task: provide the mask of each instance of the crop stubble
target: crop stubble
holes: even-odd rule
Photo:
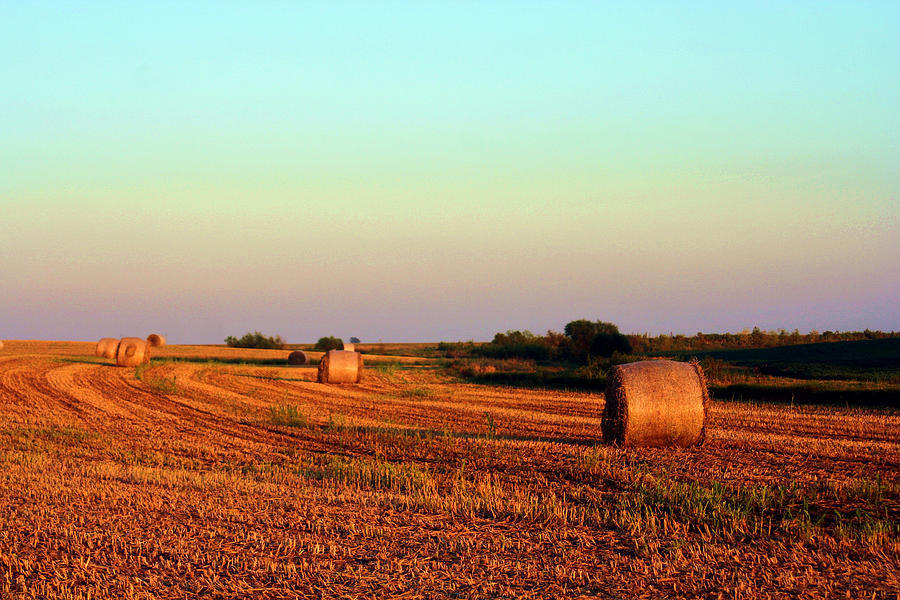
[[[183,598],[196,596],[281,598],[330,597],[717,597],[721,591],[729,597],[893,597],[898,588],[896,527],[900,506],[900,416],[894,412],[712,402],[706,445],[689,449],[618,449],[600,445],[601,395],[465,385],[436,370],[368,371],[361,385],[325,386],[314,383],[315,368],[220,364],[214,359],[235,356],[234,349],[192,347],[189,356],[208,356],[210,363],[154,361],[140,376],[90,357],[94,345],[10,342],[13,352],[0,358],[0,546],[0,596]],[[288,424],[273,419],[274,411],[288,407],[296,419]],[[248,350],[247,359],[269,356]]]

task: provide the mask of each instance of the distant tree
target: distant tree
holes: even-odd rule
[[[607,322],[581,319],[567,323],[563,332],[568,339],[566,352],[569,358],[577,362],[586,362],[589,356],[593,354],[597,356],[610,356],[612,351],[607,354],[594,354],[592,346],[595,338],[602,335],[607,340],[618,340],[619,335],[626,340],[623,342],[615,342],[623,347],[626,342],[630,350],[630,343],[619,331],[617,325]],[[606,351],[606,342],[598,342],[598,350]]]
[[[330,336],[319,338],[313,350],[326,351],[343,349],[344,344],[341,338]]]
[[[357,337],[350,337],[349,339],[349,343],[358,344],[360,343],[360,339]]]
[[[496,333],[491,343],[499,345],[512,345],[521,344],[534,343],[540,339],[528,330],[520,331],[509,330],[504,333]]]
[[[231,347],[269,349],[283,349],[285,345],[284,340],[279,336],[266,336],[258,331],[246,334],[240,338],[229,336],[225,339],[225,343]]]
[[[632,345],[628,337],[616,331],[615,333],[602,332],[595,335],[591,343],[590,351],[590,355],[596,357],[611,357],[614,353],[629,354],[632,352]]]

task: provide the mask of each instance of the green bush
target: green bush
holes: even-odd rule
[[[614,353],[629,354],[632,352],[632,346],[627,336],[620,333],[616,330],[616,333],[607,332],[603,332],[596,334],[591,342],[590,351],[591,355],[597,357],[611,357]]]
[[[511,358],[521,358],[531,360],[548,360],[551,356],[551,349],[546,345],[540,342],[524,343],[498,344],[493,342],[482,346],[475,347],[473,351],[474,354],[490,358],[500,359]]]
[[[280,336],[268,337],[258,331],[252,333],[248,333],[239,339],[232,336],[226,337],[225,342],[230,347],[265,349],[284,349],[285,343]]]
[[[563,331],[567,339],[566,354],[574,362],[586,364],[591,356],[598,357],[610,357],[614,352],[629,353],[633,350],[631,344],[625,335],[621,334],[615,324],[601,321],[593,322],[583,319],[567,323]]]
[[[519,358],[530,360],[548,360],[552,358],[552,349],[544,337],[537,336],[529,331],[510,331],[503,333],[496,333],[491,343],[472,348],[472,354],[496,359]]]
[[[447,358],[453,358],[470,357],[474,355],[474,350],[476,346],[473,341],[465,342],[450,342],[440,341],[437,346],[437,351]]]
[[[314,346],[314,350],[327,352],[331,350],[338,350],[343,349],[344,345],[342,340],[343,339],[331,336],[321,337]]]

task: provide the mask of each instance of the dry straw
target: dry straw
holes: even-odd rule
[[[118,349],[116,355],[116,363],[118,366],[129,367],[137,366],[150,361],[150,346],[146,340],[138,338],[122,338],[118,345]]]
[[[112,359],[116,358],[117,351],[119,343],[119,340],[115,338],[103,338],[99,340],[96,349],[96,355],[103,358]]]
[[[165,336],[158,334],[152,334],[147,337],[147,340],[146,340],[151,347],[158,347],[166,345],[166,340]]]
[[[355,351],[355,344],[351,343],[344,343],[343,346],[343,350],[346,351],[351,351],[351,352]]]
[[[699,364],[662,360],[650,360],[615,366],[609,370],[605,397],[606,401],[602,422],[603,435],[606,442],[630,446],[690,446],[704,441],[709,397],[705,377]]]
[[[331,350],[322,357],[318,369],[318,383],[359,383],[363,366],[363,358],[359,352]]]
[[[289,365],[304,365],[308,363],[308,357],[305,352],[297,350],[299,351],[294,351],[289,354],[287,361]]]

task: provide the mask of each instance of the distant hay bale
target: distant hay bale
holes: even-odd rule
[[[609,371],[605,398],[606,402],[602,420],[603,437],[606,442],[631,446],[690,446],[704,441],[709,397],[706,381],[701,367],[696,362],[686,363],[667,360],[649,360],[614,366]]]
[[[346,351],[355,352],[355,344],[353,343],[344,343],[343,346],[343,350]]]
[[[304,365],[308,363],[308,357],[305,352],[297,350],[299,351],[294,351],[289,354],[287,361],[289,365]]]
[[[118,366],[129,367],[137,366],[150,361],[150,345],[146,340],[138,338],[129,337],[123,339],[119,342],[116,357],[116,363]]]
[[[0,349],[1,351],[4,347],[3,341],[1,339],[0,341]]]
[[[112,359],[116,358],[117,350],[119,344],[119,340],[115,338],[103,338],[99,340],[96,349],[96,355],[103,358]]]
[[[151,347],[158,347],[166,345],[166,340],[165,336],[158,334],[152,334],[147,337],[147,340],[146,340]]]
[[[322,357],[318,369],[318,383],[359,383],[363,367],[363,359],[361,354],[351,351],[331,350]]]

